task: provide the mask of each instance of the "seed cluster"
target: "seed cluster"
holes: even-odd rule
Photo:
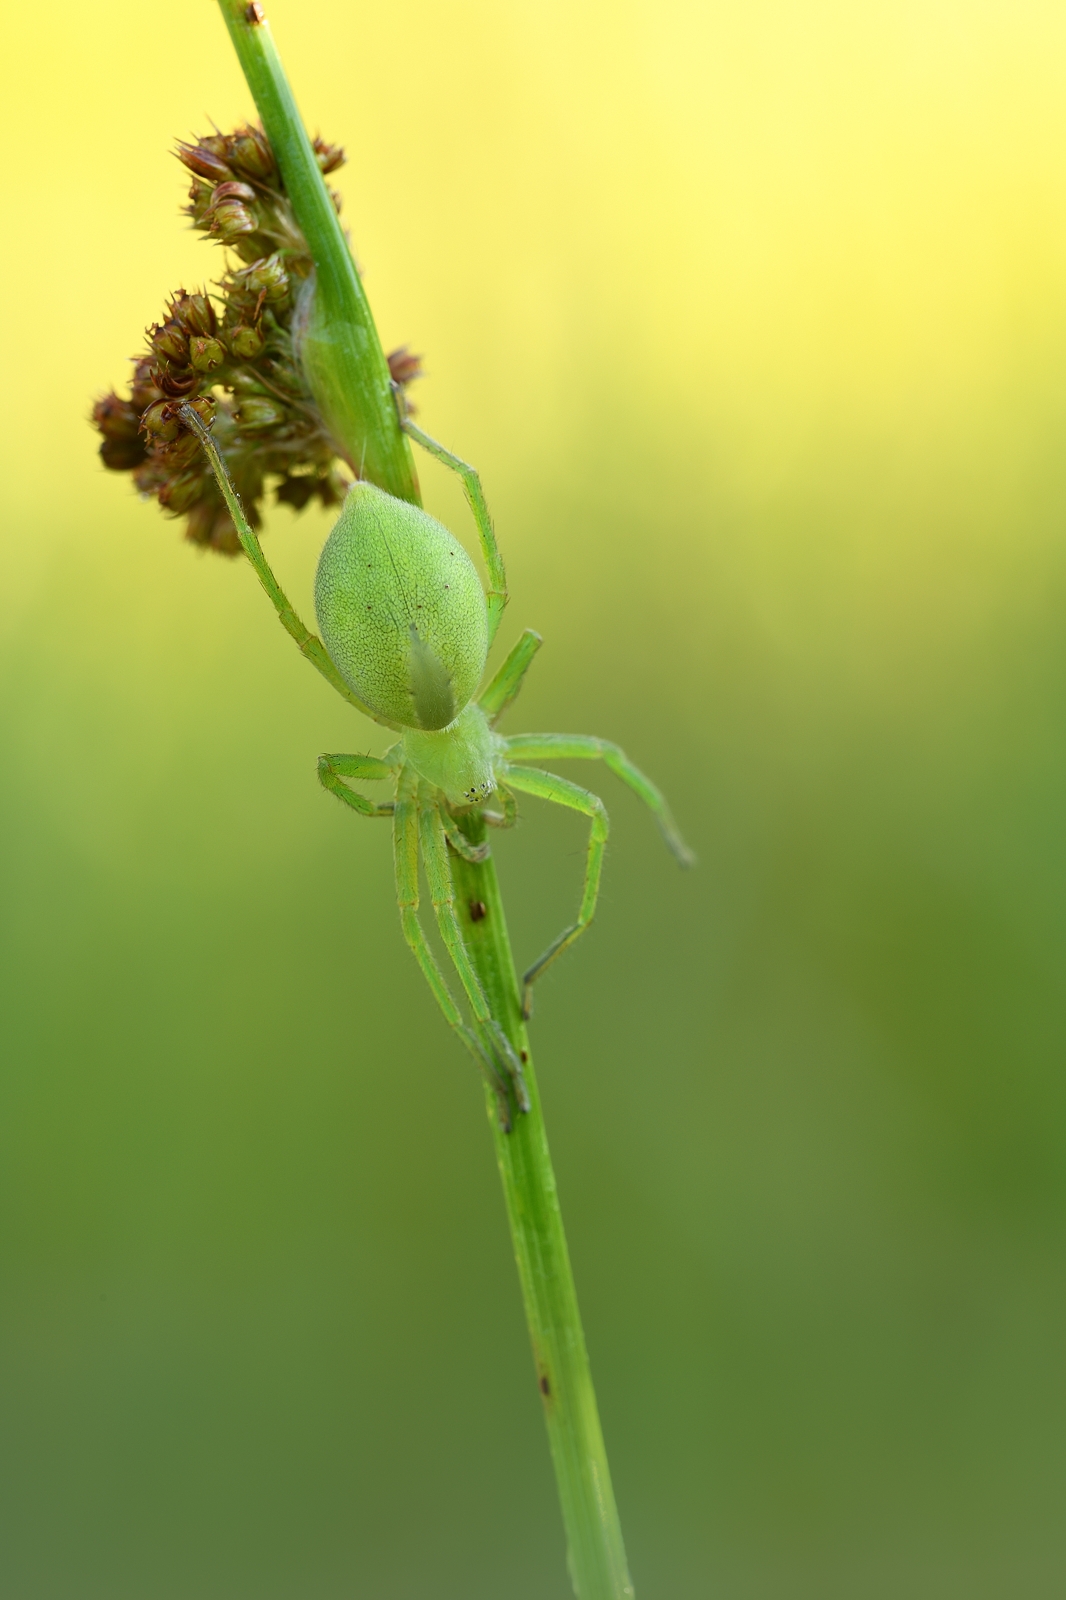
[[[213,429],[253,526],[260,522],[260,505],[269,483],[277,500],[300,510],[316,497],[324,506],[339,503],[346,489],[332,445],[302,374],[293,342],[293,319],[300,287],[313,269],[307,245],[295,221],[269,142],[260,128],[248,126],[178,146],[176,154],[194,176],[185,210],[194,227],[228,249],[227,269],[212,293],[176,291],[167,303],[163,319],[146,330],[147,351],[135,358],[129,396],[108,393],[95,404],[92,421],[104,438],[99,453],[108,469],[132,472],[137,489],[186,522],[186,537],[195,543],[230,555],[240,550],[236,532],[197,441],[177,420],[179,404],[190,402]],[[388,357],[393,380],[404,386],[420,374],[420,361],[402,348]],[[322,173],[328,174],[343,164],[344,151],[317,138],[313,147]]]

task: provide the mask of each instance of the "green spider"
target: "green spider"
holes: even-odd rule
[[[555,759],[602,759],[651,809],[669,848],[683,867],[694,863],[661,794],[616,745],[598,738],[556,734],[498,735],[494,725],[516,697],[542,639],[527,629],[480,695],[476,695],[507,598],[504,568],[477,472],[426,434],[401,412],[402,427],[431,454],[460,475],[475,522],[490,583],[487,595],[469,555],[449,531],[418,507],[356,480],[319,558],[314,597],[322,640],[306,629],[279,586],[245,515],[217,445],[195,409],[182,403],[178,415],[200,438],[245,550],[283,625],[308,659],[342,696],[372,720],[401,734],[383,757],[335,754],[320,756],[317,775],[325,788],[362,817],[392,817],[397,897],[404,935],[447,1022],[475,1057],[496,1093],[501,1127],[510,1130],[510,1091],[520,1112],[530,1108],[518,1056],[491,1012],[463,939],[456,908],[449,850],[471,862],[485,861],[490,847],[467,839],[457,820],[475,806],[490,826],[509,827],[517,817],[515,791],[560,804],[591,819],[583,891],[578,919],[557,936],[523,977],[523,1015],[531,1016],[533,983],[589,926],[595,910],[608,831],[607,810],[596,794],[529,763]],[[474,1026],[465,1023],[418,919],[420,854],[440,934],[470,1007]],[[391,782],[394,799],[377,804],[350,787],[350,782]],[[500,810],[485,805],[494,796]]]

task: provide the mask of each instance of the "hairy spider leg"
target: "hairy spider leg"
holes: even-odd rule
[[[190,404],[183,402],[178,411],[180,419],[197,437],[208,459],[245,553],[272,603],[283,626],[303,655],[343,698],[373,720],[396,730],[398,725],[372,712],[348,687],[318,637],[309,630],[292,606],[269,566],[258,539],[245,514],[238,494],[217,444],[206,425]]]
[[[493,798],[499,800],[502,806],[502,812],[488,809],[482,809],[482,816],[489,826],[505,829],[515,826],[518,815],[516,798],[507,786],[498,782]]]
[[[681,866],[693,866],[696,858],[682,838],[662,793],[629,759],[617,745],[597,737],[556,734],[528,734],[506,738],[503,742],[507,760],[514,758],[521,760],[600,759],[640,797],[652,812],[667,845]]]
[[[480,864],[489,858],[490,848],[487,842],[476,843],[467,837],[452,818],[441,808],[440,819],[449,847],[463,859],[472,864]]]
[[[319,780],[325,789],[362,816],[371,817],[386,817],[394,815],[395,805],[393,801],[376,803],[352,790],[343,779],[348,778],[363,782],[395,779],[396,769],[386,761],[368,756],[337,754],[324,754],[318,758],[317,772]]]
[[[513,647],[487,687],[478,698],[478,704],[493,726],[509,707],[520,692],[527,671],[543,640],[535,630],[527,628]]]
[[[475,1033],[464,1022],[429,945],[418,916],[419,900],[418,868],[419,846],[419,824],[416,775],[407,768],[401,770],[394,813],[394,850],[397,899],[404,936],[445,1019],[477,1061],[496,1097],[500,1127],[505,1133],[511,1130],[510,1102],[505,1078]]]
[[[591,819],[582,898],[577,921],[563,930],[525,974],[523,980],[523,1016],[527,1021],[532,1014],[532,985],[561,953],[572,945],[591,923],[595,911],[609,826],[606,808],[598,796],[558,776],[538,769],[508,764],[503,768],[507,780],[516,789],[580,812]]]
[[[408,417],[401,390],[397,389],[397,404],[402,428],[430,454],[459,475],[476,525],[489,582],[486,594],[488,618],[488,641],[491,646],[508,599],[505,569],[477,470],[426,433]]]
[[[436,791],[422,781],[419,786],[418,804],[422,857],[440,934],[465,992],[476,1022],[488,1037],[501,1058],[512,1087],[518,1109],[523,1112],[529,1111],[529,1101],[520,1062],[510,1042],[493,1016],[465,945],[455,907],[455,895],[444,830]]]

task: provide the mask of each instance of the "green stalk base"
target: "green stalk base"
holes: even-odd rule
[[[494,1015],[522,1059],[531,1107],[526,1115],[515,1114],[512,1133],[500,1130],[495,1094],[486,1088],[486,1104],[495,1144],[567,1538],[569,1567],[576,1594],[583,1600],[620,1600],[633,1595],[601,1428],[539,1096],[494,861],[472,864],[453,854],[452,867],[463,937]],[[475,812],[463,820],[464,832],[475,842],[482,842],[488,829]]]
[[[498,1128],[496,1096],[487,1089],[487,1100],[564,1521],[572,1581],[579,1600],[626,1600],[633,1595],[613,1494],[537,1088],[495,868],[492,859],[477,865],[452,857],[463,937],[493,1013],[523,1061],[531,1104],[528,1114],[514,1116],[514,1131],[506,1135]],[[340,451],[356,471],[398,497],[421,504],[409,443],[400,427],[387,367],[370,309],[260,6],[224,0],[219,4],[317,270],[308,377]],[[480,815],[471,812],[462,823],[472,841],[481,842],[487,829]],[[473,920],[471,905],[486,912]]]

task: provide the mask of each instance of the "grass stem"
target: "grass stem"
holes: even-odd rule
[[[536,1381],[543,1406],[564,1521],[571,1578],[579,1600],[621,1600],[632,1595],[553,1172],[494,861],[468,862],[456,854],[452,859],[463,937],[495,1018],[522,1059],[531,1101],[529,1113],[516,1116],[511,1134],[499,1130],[495,1097],[487,1089],[487,1103],[533,1350]],[[362,286],[260,7],[220,0],[222,12],[316,267],[315,362],[316,389],[341,453],[364,475],[398,497],[421,503],[409,447],[400,427],[386,363]],[[472,811],[461,824],[473,843],[483,842],[486,824]]]

